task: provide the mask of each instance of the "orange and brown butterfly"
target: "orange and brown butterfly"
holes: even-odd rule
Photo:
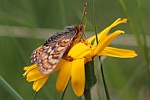
[[[67,26],[64,30],[64,31],[61,32],[51,36],[48,40],[46,40],[43,46],[41,46],[34,50],[32,54],[31,55],[31,62],[37,64],[39,71],[43,73],[44,74],[48,74],[52,72],[55,68],[59,62],[61,58],[65,55],[72,46],[78,42],[82,41],[83,40],[84,40],[82,36],[82,33],[83,35],[85,29],[85,25],[84,24],[80,24],[80,25]],[[84,12],[84,14],[81,21],[82,23],[83,18],[85,15],[86,14],[85,9],[87,5],[87,3],[86,2],[84,9],[83,14]]]

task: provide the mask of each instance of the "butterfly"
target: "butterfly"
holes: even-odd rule
[[[60,60],[68,51],[71,47],[80,41],[84,40],[82,34],[83,32],[84,34],[85,26],[84,24],[80,24],[80,25],[67,26],[64,30],[64,31],[58,33],[53,35],[47,40],[46,40],[44,44],[36,49],[35,49],[31,55],[31,62],[37,64],[39,71],[44,74],[50,74],[56,67]]]
[[[49,74],[55,69],[59,62],[62,57],[64,56],[68,57],[66,55],[70,48],[77,43],[83,41],[81,42],[85,41],[85,40],[82,35],[83,35],[85,29],[85,25],[83,24],[82,23],[84,18],[86,14],[85,10],[87,6],[87,3],[85,3],[83,13],[82,19],[81,20],[81,24],[77,25],[67,26],[64,30],[64,31],[58,33],[53,35],[47,40],[46,40],[44,44],[33,51],[30,58],[32,63],[33,63],[37,64],[39,71],[44,74]]]

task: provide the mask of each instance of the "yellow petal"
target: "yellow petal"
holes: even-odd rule
[[[24,69],[25,70],[27,71],[23,74],[24,77],[32,70],[36,68],[37,68],[37,64],[34,64],[30,66],[25,66]]]
[[[38,80],[46,76],[50,76],[47,74],[43,74],[37,69],[39,68],[36,68],[32,70],[27,74],[26,78],[27,76],[27,81],[29,82]]]
[[[86,40],[90,43],[97,37],[95,35],[91,37]]]
[[[25,66],[23,69],[26,71],[27,70],[31,67],[29,66]]]
[[[101,32],[98,34],[98,40],[99,42],[103,41],[106,37],[108,33],[110,30],[111,29],[116,26],[122,23],[126,23],[127,21],[127,19],[125,18],[121,20],[121,18],[118,18],[116,21],[106,28]],[[94,46],[98,45],[97,44],[96,40],[95,39]],[[91,41],[91,37],[89,40]],[[94,38],[93,36],[92,39]]]
[[[70,78],[70,75],[72,66],[72,62],[69,62],[65,60],[64,62],[66,63],[62,63],[63,68],[62,66],[61,68],[57,79],[56,85],[56,89],[61,92],[63,92],[65,89],[67,85]]]
[[[77,44],[71,48],[71,49],[68,54],[68,56],[70,56],[75,59],[82,58],[86,55],[90,53],[91,52],[91,48],[90,48],[83,43],[79,43]]]
[[[127,18],[126,20],[125,18],[121,20],[121,18],[119,18],[109,26],[103,30],[103,31],[98,34],[98,38],[100,41],[100,42],[104,40],[105,39],[107,35],[110,30],[111,29],[116,26],[122,23],[126,23],[127,22]]]
[[[94,51],[94,55],[95,55],[103,51],[106,46],[109,45],[112,40],[117,36],[122,33],[124,33],[124,31],[118,30],[114,32],[108,36],[106,37],[108,38],[104,38],[106,39],[100,42],[99,43]]]
[[[37,93],[38,92],[40,88],[44,85],[48,78],[48,76],[47,76],[45,77],[44,77],[36,81],[34,81],[33,86],[33,91],[34,89]]]
[[[74,92],[77,96],[81,96],[83,94],[85,85],[85,76],[84,63],[84,59],[79,59],[77,60],[73,60],[72,64],[71,75],[71,81],[72,87],[74,91]]]
[[[108,56],[122,58],[132,58],[138,55],[132,50],[122,49],[110,47],[106,47],[103,51],[96,55],[101,56]]]

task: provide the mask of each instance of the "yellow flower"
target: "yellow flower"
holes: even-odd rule
[[[123,58],[132,58],[138,55],[133,51],[131,50],[121,49],[110,47],[108,46],[113,39],[117,36],[122,33],[124,33],[124,31],[118,30],[107,36],[108,33],[110,29],[117,25],[122,23],[126,23],[127,19],[120,20],[122,19],[120,18],[119,17],[116,21],[101,32],[98,35],[98,45],[97,43],[96,36],[90,37],[92,38],[87,39],[87,42],[83,43],[79,43],[72,47],[68,54],[69,57],[73,58],[73,61],[71,62],[67,61],[65,62],[69,64],[66,66],[61,67],[58,77],[56,85],[57,90],[63,92],[65,89],[67,85],[69,80],[71,79],[71,84],[75,94],[78,96],[80,96],[83,94],[85,86],[85,63],[92,61],[92,58],[95,56],[107,56]],[[92,45],[91,43],[94,39],[94,44]]]
[[[38,69],[36,64],[32,65],[33,66],[24,67],[24,71],[25,70],[27,71],[22,75],[26,76],[27,81],[29,82],[34,81],[33,85],[33,89],[37,92],[45,83],[49,76],[49,75],[58,70],[60,70],[57,81],[56,86],[57,90],[61,92],[63,92],[65,89],[69,81],[70,80],[71,80],[71,84],[74,92],[77,96],[81,96],[83,94],[85,86],[85,64],[88,62],[92,61],[92,58],[95,56],[107,56],[123,58],[132,58],[138,55],[133,51],[132,50],[120,49],[108,46],[113,39],[117,36],[122,33],[124,33],[124,31],[118,30],[109,35],[107,35],[111,28],[115,27],[117,25],[122,23],[126,23],[127,19],[124,19],[118,18],[116,21],[101,32],[98,35],[98,41],[97,39],[96,41],[96,36],[93,36],[88,39],[87,40],[85,43],[78,43],[70,49],[66,58],[62,58],[56,68],[50,74],[46,75],[41,73]],[[67,57],[70,57],[74,59],[71,61],[67,60]],[[92,45],[91,42],[94,41],[94,42]]]

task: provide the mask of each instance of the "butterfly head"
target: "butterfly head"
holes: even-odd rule
[[[79,31],[84,33],[85,29],[85,25],[84,24],[80,24],[78,27]]]

